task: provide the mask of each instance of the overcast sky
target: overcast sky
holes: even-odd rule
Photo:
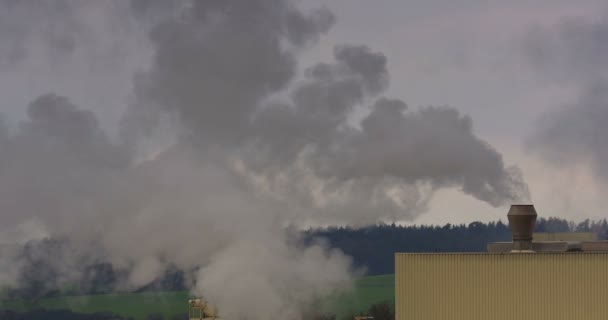
[[[496,1],[306,0],[299,3],[304,7],[327,6],[338,17],[334,26],[306,55],[305,61],[314,61],[331,56],[333,45],[347,43],[364,44],[387,55],[391,81],[386,96],[403,99],[411,109],[431,105],[453,107],[471,116],[476,134],[500,151],[508,165],[516,165],[521,168],[540,216],[557,216],[576,220],[607,217],[606,177],[601,177],[602,166],[585,157],[559,156],[559,149],[565,153],[579,151],[566,143],[584,143],[585,138],[554,141],[547,137],[540,142],[534,139],[538,124],[568,106],[580,107],[589,84],[598,78],[588,73],[608,68],[598,56],[608,56],[608,37],[603,37],[607,6],[601,1]],[[53,92],[68,95],[76,104],[95,111],[105,128],[115,132],[122,113],[131,100],[133,74],[148,67],[152,51],[137,25],[114,28],[107,15],[96,15],[94,10],[74,23],[84,31],[78,35],[95,41],[82,41],[87,45],[72,50],[69,59],[49,56],[45,49],[37,50],[38,41],[27,42],[26,51],[11,50],[19,44],[7,40],[9,33],[0,31],[0,53],[4,58],[0,66],[0,110],[10,121],[24,118],[27,103],[42,93]],[[456,190],[441,188],[431,201],[429,212],[417,218],[416,223],[433,223],[486,221],[506,218],[507,207],[494,207]],[[68,21],[47,25],[34,22],[50,13],[31,14],[31,28],[40,30],[23,33],[34,38],[38,31],[51,27],[67,32],[73,28]],[[0,13],[0,28],[10,25],[10,21]],[[608,137],[594,130],[592,139],[601,140]],[[581,151],[592,153],[603,145],[597,144]],[[107,2],[88,5],[103,11]],[[545,145],[555,146],[547,152],[536,152]],[[124,33],[134,36],[125,40]],[[578,51],[590,52],[578,55]],[[27,58],[18,58],[27,53]]]
[[[330,1],[316,1],[330,7],[338,17],[336,25],[324,40],[327,45],[337,42],[363,42],[385,53],[389,59],[392,82],[389,93],[403,99],[412,107],[431,105],[450,105],[470,115],[473,119],[476,132],[500,151],[507,163],[516,164],[522,169],[538,212],[542,216],[554,215],[577,220],[585,218],[603,218],[608,217],[605,182],[595,178],[593,172],[583,163],[567,163],[560,167],[524,148],[527,139],[532,134],[537,123],[546,113],[577,101],[582,81],[564,81],[558,76],[538,70],[529,56],[529,40],[540,27],[548,33],[559,33],[562,26],[571,20],[581,20],[590,24],[605,19],[606,5],[598,1],[399,1],[334,0]],[[430,213],[420,216],[417,222],[438,223],[446,221],[466,222],[477,219],[486,221],[505,217],[508,208],[495,208],[452,190],[441,190],[431,203]]]

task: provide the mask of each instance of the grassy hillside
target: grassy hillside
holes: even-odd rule
[[[69,309],[75,312],[84,313],[102,312],[105,311],[112,312],[137,319],[145,319],[146,316],[153,313],[158,313],[162,314],[166,317],[182,313],[187,312],[187,306],[188,292],[163,292],[161,293],[136,293],[114,294],[95,295],[85,296],[72,296],[43,299],[33,304],[20,301],[5,301],[0,304],[0,308],[22,310],[34,308],[59,309]]]
[[[134,318],[138,320],[144,320],[147,315],[154,313],[158,313],[168,317],[187,312],[188,292],[161,292],[156,293],[109,294],[105,295],[73,296],[43,299],[34,304],[21,301],[0,301],[0,309],[10,309],[23,310],[37,307],[51,309],[70,309],[76,312],[89,313],[107,311]],[[394,275],[388,275],[384,276],[376,276],[364,277],[357,280],[355,290],[348,294],[344,294],[330,298],[325,308],[338,315],[339,319],[347,316],[365,311],[372,303],[385,302],[394,303]]]
[[[382,275],[378,276],[370,276],[361,278],[357,280],[355,290],[350,293],[334,297],[330,300],[328,309],[335,313],[339,319],[352,315],[356,315],[366,311],[373,303],[386,302],[394,305],[394,275]]]

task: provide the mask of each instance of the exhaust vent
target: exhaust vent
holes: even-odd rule
[[[512,205],[507,215],[512,234],[513,244],[512,251],[531,251],[532,247],[533,233],[536,221],[537,214],[533,205]]]

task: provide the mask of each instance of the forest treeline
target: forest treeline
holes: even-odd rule
[[[380,224],[362,228],[334,227],[306,230],[300,238],[305,244],[320,241],[326,243],[329,247],[341,250],[346,254],[352,257],[355,267],[366,270],[367,275],[389,274],[394,273],[394,252],[485,252],[487,243],[497,241],[510,241],[511,235],[507,224],[499,221],[489,223],[475,222],[457,225],[447,224],[442,226],[430,225],[415,225],[411,226]],[[25,244],[19,257],[22,266],[18,281],[19,287],[5,290],[4,294],[7,299],[22,298],[34,301],[41,298],[66,294],[98,294],[118,291],[128,275],[124,270],[116,270],[110,263],[100,262],[84,266],[79,282],[66,287],[56,280],[61,278],[61,264],[54,261],[49,261],[49,257],[60,256],[48,253],[61,249],[64,240],[48,239]],[[608,224],[606,220],[596,221],[587,220],[577,223],[557,218],[539,218],[536,225],[536,232],[563,232],[576,231],[597,233],[599,239],[608,239]],[[136,291],[171,291],[187,289],[187,280],[196,270],[185,271],[172,267],[167,270],[164,275],[148,286],[140,288]],[[44,255],[36,254],[43,251]]]
[[[502,221],[487,223],[475,222],[457,225],[447,224],[442,226],[432,225],[421,225],[405,226],[392,224],[388,225],[384,224],[355,229],[347,227],[331,227],[324,229],[313,229],[306,232],[307,242],[316,239],[324,239],[330,247],[340,249],[346,254],[352,257],[356,267],[365,268],[368,275],[389,274],[394,273],[394,253],[399,252],[485,252],[487,243],[499,241],[511,241],[511,233],[508,225]],[[538,218],[535,232],[595,232],[599,239],[608,239],[608,224],[605,219],[598,221],[587,220],[577,223],[558,218]]]

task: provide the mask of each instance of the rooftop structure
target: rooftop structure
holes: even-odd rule
[[[513,236],[513,242],[493,243],[488,245],[488,253],[427,253],[419,254],[399,253],[395,255],[396,320],[437,320],[441,319],[460,320],[512,320],[516,319],[553,320],[569,319],[604,320],[608,314],[608,305],[604,301],[608,294],[608,245],[603,241],[586,240],[580,241],[535,241],[533,232],[536,211],[532,205],[512,207],[508,214]]]
[[[206,301],[202,299],[193,299],[188,301],[189,305],[189,316],[188,316],[190,320],[220,320],[217,314],[217,310],[210,304]]]
[[[562,252],[585,251],[608,251],[608,241],[597,241],[597,236],[593,233],[533,233],[537,214],[533,205],[512,205],[508,213],[509,223],[511,227],[513,240],[512,242],[496,242],[487,244],[487,252],[494,252],[529,251],[536,252]]]

